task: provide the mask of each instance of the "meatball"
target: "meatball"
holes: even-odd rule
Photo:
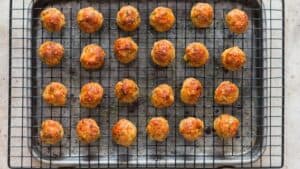
[[[198,102],[200,97],[202,93],[202,89],[203,89],[202,85],[200,81],[194,78],[187,78],[183,83],[180,93],[181,101],[186,104],[190,105],[194,105]]]
[[[222,138],[226,139],[234,137],[237,133],[238,132],[240,123],[238,119],[235,117],[228,114],[223,114],[219,116],[214,120],[214,129],[217,135]]]
[[[237,86],[233,83],[229,81],[223,81],[223,82],[219,84],[215,91],[214,99],[217,104],[224,105],[230,105],[234,103],[238,100],[239,94],[239,90]]]
[[[211,5],[207,3],[197,3],[192,7],[190,15],[192,23],[193,23],[195,27],[200,28],[205,28],[209,27],[212,23],[213,21],[214,13],[213,9]]]
[[[114,91],[116,96],[121,103],[127,103],[129,104],[134,102],[138,99],[139,93],[139,88],[138,86],[133,80],[129,79],[124,79],[120,81],[115,85],[115,89]]]
[[[243,50],[242,51],[239,47],[235,46],[225,50],[222,54],[221,57],[221,61],[225,69],[232,71],[234,71],[238,70],[242,68],[246,61],[246,55]]]
[[[112,129],[112,137],[116,144],[127,147],[131,145],[135,141],[137,134],[137,129],[135,125],[130,121],[126,119],[121,119],[115,124],[114,125]]]
[[[65,17],[63,13],[59,10],[55,8],[47,8],[42,11],[40,15],[40,20],[42,24],[42,25],[47,31],[52,32],[57,32],[61,31],[61,30],[65,25]]]
[[[165,32],[171,29],[173,26],[175,22],[175,17],[173,13],[172,9],[165,7],[156,7],[151,13],[149,18],[150,22],[150,24],[156,31],[161,32]]]
[[[151,101],[153,106],[157,108],[166,108],[171,106],[174,102],[174,93],[172,87],[167,84],[161,84],[154,89],[153,90],[151,94]]]
[[[160,40],[154,43],[153,47],[151,51],[151,57],[153,62],[158,65],[162,67],[166,67],[174,60],[175,56],[175,49],[173,45],[170,41],[163,39],[165,40]]]
[[[89,144],[96,141],[100,136],[100,129],[97,123],[94,119],[89,118],[85,118],[83,119],[82,119],[77,123],[76,130],[77,135],[79,140],[84,143],[87,144]]]
[[[44,63],[51,67],[55,66],[61,63],[61,61],[64,55],[64,47],[59,43],[58,43],[51,41],[47,41],[40,45],[40,46],[38,50],[38,54],[43,63]]]
[[[181,120],[179,126],[179,133],[188,141],[194,141],[196,140],[203,135],[204,131],[204,124],[202,120],[198,118],[192,117],[188,117],[186,118]]]
[[[234,9],[229,12],[228,12],[226,16],[226,20],[227,26],[228,26],[230,31],[237,34],[241,34],[246,32],[248,28],[248,15],[243,11],[239,9]]]
[[[80,9],[77,15],[77,22],[80,29],[82,31],[86,33],[93,33],[99,30],[102,26],[104,21],[102,13],[101,13],[92,7],[85,7],[87,8]]]
[[[155,141],[162,142],[166,139],[169,133],[169,125],[167,120],[163,117],[152,117],[148,123],[147,128],[146,126],[147,133],[150,138],[151,139]]]
[[[90,44],[86,46],[85,46],[82,51],[80,59],[81,65],[83,67],[88,70],[92,70],[101,68],[104,64],[104,59],[106,54],[104,50],[98,45],[94,44]]]
[[[115,41],[114,44],[114,52],[116,57],[121,63],[126,64],[130,63],[136,59],[138,51],[138,45],[131,39],[133,38],[127,37],[123,37],[125,38],[120,38]]]
[[[52,144],[56,144],[61,141],[64,135],[64,131],[62,126],[58,121],[52,120],[44,120],[42,123],[39,135],[40,135],[40,139],[42,143],[54,145]]]
[[[63,106],[65,105],[67,101],[67,97],[68,91],[66,87],[62,84],[58,82],[52,82],[46,86],[43,92],[43,100],[49,104],[55,106]]]
[[[81,88],[80,98],[80,102],[81,106],[88,108],[93,108],[97,107],[97,105],[101,103],[104,94],[104,90],[103,87],[99,84],[95,82],[91,82],[86,84]]]
[[[119,27],[120,28],[125,31],[133,31],[138,28],[141,22],[141,20],[139,12],[135,7],[128,5],[126,6],[124,6],[118,11],[116,19],[117,24]]]
[[[201,43],[195,42],[194,43],[190,43],[186,48],[185,51],[184,60],[192,67],[200,67],[204,65],[208,62],[209,58],[209,53],[205,45]]]

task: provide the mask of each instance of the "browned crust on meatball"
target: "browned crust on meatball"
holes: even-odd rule
[[[174,92],[172,88],[172,87],[167,84],[161,84],[152,90],[151,97],[151,101],[153,106],[157,108],[165,108],[169,107],[173,104],[175,99],[174,96]]]
[[[139,12],[136,8],[130,5],[126,5],[128,6],[124,6],[118,11],[116,19],[117,24],[122,30],[127,31],[133,31],[138,28],[141,22],[141,20]]]
[[[193,23],[195,27],[200,28],[205,28],[209,27],[212,23],[213,21],[214,13],[213,9],[211,5],[207,3],[197,3],[192,7],[190,15],[192,22]]]
[[[191,105],[195,105],[199,100],[202,93],[202,89],[203,89],[202,85],[200,81],[194,78],[187,78],[183,83],[180,93],[181,101],[186,104]]]
[[[47,31],[52,32],[57,32],[61,31],[61,30],[65,25],[65,17],[63,13],[59,10],[56,8],[47,8],[43,10],[40,15],[40,20],[42,24],[42,25]]]
[[[82,53],[80,58],[81,66],[88,70],[92,70],[101,68],[104,65],[105,59],[106,54],[102,47],[96,44],[89,44],[83,48]]]
[[[183,136],[185,140],[190,141],[194,141],[198,139],[199,137],[203,136],[204,132],[204,124],[202,120],[198,118],[192,117],[188,117],[186,118],[181,120],[179,126],[179,133]]]
[[[220,83],[218,87],[216,88],[214,98],[216,103],[222,105],[230,105],[234,103],[238,100],[239,94],[239,88],[233,83],[229,81],[222,81],[224,82]]]
[[[52,82],[46,86],[43,92],[43,100],[49,104],[55,106],[64,106],[66,104],[67,100],[68,89],[62,84],[58,82]]]
[[[165,7],[156,7],[151,13],[149,17],[150,23],[150,24],[156,31],[161,32],[165,32],[171,29],[173,26],[175,22],[175,17],[173,13],[172,9]]]
[[[82,119],[77,123],[76,130],[77,135],[79,140],[84,143],[87,144],[89,144],[96,141],[99,137],[100,139],[100,132],[101,134],[100,128],[95,120],[90,118],[85,118],[83,119]]]
[[[47,41],[40,45],[40,46],[38,50],[38,54],[43,63],[47,64],[48,66],[53,67],[61,63],[61,61],[64,55],[64,47],[59,43],[51,41]]]
[[[185,50],[184,60],[192,67],[200,67],[204,65],[208,62],[209,58],[209,53],[205,45],[201,43],[195,42],[193,42],[188,45]]]
[[[138,50],[138,45],[133,41],[131,37],[123,37],[125,38],[120,38],[115,41],[114,44],[114,52],[117,59],[122,63],[127,64],[135,60],[137,56]]]
[[[225,69],[232,71],[235,71],[241,69],[246,62],[246,55],[243,50],[236,46],[229,48],[224,51],[221,56],[221,61]]]
[[[134,102],[137,101],[139,94],[139,89],[138,85],[132,80],[130,79],[124,79],[116,83],[114,92],[118,100],[122,103],[127,103],[129,104]]]
[[[77,22],[79,27],[81,31],[88,33],[93,33],[97,31],[102,27],[104,18],[103,17],[102,13],[98,11],[92,7],[88,7],[80,9],[77,15]]]
[[[62,126],[58,121],[52,120],[48,119],[50,120],[44,120],[42,123],[39,135],[40,136],[40,140],[42,143],[49,144],[51,145],[56,144],[61,141],[64,135],[64,131]]]
[[[93,82],[92,82],[85,84],[81,89],[80,98],[80,102],[81,106],[88,108],[93,108],[97,107],[97,105],[101,103],[104,94],[104,90],[103,88],[100,84]]]
[[[230,31],[237,34],[241,34],[246,32],[248,28],[248,15],[243,11],[239,9],[234,9],[230,11],[229,11],[226,16],[226,20],[227,26],[228,26]]]
[[[160,40],[154,43],[153,47],[151,51],[151,57],[153,62],[157,65],[162,67],[166,67],[170,64],[171,64],[175,57],[175,49],[173,45],[170,41],[163,39],[164,40]]]
[[[151,139],[155,141],[161,142],[165,141],[169,133],[169,124],[167,120],[163,117],[154,117],[150,119],[146,128],[147,132],[147,133],[150,138]]]
[[[130,121],[126,119],[121,119],[116,123],[115,124],[112,129],[112,137],[116,144],[123,146],[128,147],[133,144],[136,138],[137,134],[137,129],[135,125]]]
[[[226,139],[235,137],[238,132],[240,123],[238,119],[235,117],[228,114],[223,114],[219,116],[214,120],[214,130],[215,130],[217,135],[222,138]]]

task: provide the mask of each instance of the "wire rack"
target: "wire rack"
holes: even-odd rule
[[[236,0],[232,1],[212,0],[208,2],[213,5],[215,12],[215,18],[212,27],[208,29],[198,30],[192,26],[188,15],[192,5],[198,2],[193,0],[186,1],[174,0],[110,0],[106,1],[96,0],[79,1],[75,0],[68,1],[60,0],[10,0],[10,33],[9,108],[8,165],[12,168],[57,168],[62,167],[87,168],[116,168],[154,167],[177,168],[215,168],[220,167],[255,168],[275,168],[283,166],[284,131],[284,5],[282,0]],[[92,6],[101,11],[104,15],[105,20],[103,30],[91,35],[81,33],[76,24],[76,14],[79,9],[87,6]],[[110,130],[113,124],[122,116],[134,122],[138,129],[138,136],[135,144],[128,148],[119,147],[112,142]],[[163,38],[168,39],[174,43],[176,50],[176,60],[170,67],[162,69],[155,67],[151,62],[149,55],[153,42]],[[88,43],[99,43],[107,53],[105,66],[101,70],[90,72],[83,70],[80,66],[79,59],[82,48]],[[139,46],[139,54],[137,60],[128,66],[118,63],[113,54],[112,44],[115,39],[123,36],[132,36]],[[215,135],[212,126],[213,119],[223,112],[230,113],[238,117],[242,123],[238,136],[230,140],[222,140]],[[42,64],[36,54],[37,47],[46,40],[51,40],[63,43],[65,50],[65,56],[61,65],[54,68],[50,68]],[[129,77],[137,81],[141,91],[141,96],[136,104],[129,106],[119,104],[113,94],[113,87],[116,82],[124,77]],[[106,92],[102,104],[95,109],[89,110],[79,106],[78,97],[81,85],[90,81],[101,82]],[[209,63],[203,68],[196,69],[188,67],[182,60],[185,46],[192,41],[201,41],[208,47],[211,57]],[[157,33],[151,29],[148,23],[148,15],[157,6],[167,6],[173,9],[177,19],[174,28],[166,33]],[[127,4],[135,5],[140,11],[142,20],[140,28],[135,32],[127,33],[118,29],[115,23],[115,16],[120,6]],[[99,123],[102,131],[101,140],[89,145],[80,144],[76,138],[75,129],[76,122],[83,117],[92,117]],[[58,108],[50,106],[42,102],[41,93],[45,85],[52,81],[58,81],[64,83],[69,90],[68,103],[66,107]],[[233,73],[224,71],[219,62],[221,52],[225,49],[234,45],[238,45],[247,53],[247,63],[242,71]],[[41,121],[50,118],[62,122],[65,132],[65,136],[60,144],[51,146],[44,145],[39,142],[38,133]],[[195,106],[186,106],[181,103],[178,98],[182,82],[186,78],[192,76],[200,79],[204,87],[204,93],[200,103]],[[49,33],[42,28],[39,22],[39,12],[47,6],[53,6],[58,8],[65,14],[67,23],[63,31],[59,33]],[[195,116],[201,118],[206,124],[204,137],[192,143],[185,142],[178,133],[178,124],[181,119],[188,116]],[[213,100],[213,93],[218,84],[224,80],[230,80],[238,84],[241,91],[238,103],[232,106],[226,107],[216,105]],[[159,83],[170,83],[176,92],[176,102],[170,109],[156,110],[149,102],[149,93]],[[250,18],[249,31],[243,35],[232,35],[224,23],[224,15],[234,7],[241,8],[247,12]],[[145,125],[148,119],[155,116],[164,116],[169,120],[171,129],[168,139],[162,143],[150,141],[145,133]]]

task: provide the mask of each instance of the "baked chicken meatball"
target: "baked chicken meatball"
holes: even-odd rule
[[[195,105],[199,100],[202,93],[202,89],[203,89],[202,85],[200,81],[196,79],[191,77],[184,80],[182,87],[180,91],[180,97],[182,102],[189,105]]]
[[[239,9],[234,9],[229,12],[228,12],[226,16],[226,20],[227,26],[228,26],[230,31],[237,34],[241,34],[246,32],[248,28],[248,15],[243,11]]]
[[[105,50],[104,52],[103,48],[98,45],[94,44],[90,44],[88,45],[87,45],[83,48],[80,59],[81,65],[84,68],[88,70],[92,70],[101,68],[104,64],[104,59],[106,55]]]
[[[43,63],[47,64],[48,66],[53,67],[61,63],[61,61],[64,55],[64,47],[59,43],[51,41],[47,41],[40,45],[40,46],[38,50],[38,54]]]
[[[120,38],[116,40],[115,39],[114,46],[114,52],[116,57],[121,63],[126,64],[130,63],[136,59],[138,51],[138,45],[133,41],[131,37],[122,37],[124,38]]]
[[[97,107],[97,105],[101,103],[104,94],[104,90],[103,87],[99,84],[95,82],[91,82],[86,84],[81,88],[80,98],[80,102],[81,106],[88,108],[93,108]]]
[[[175,17],[173,13],[172,9],[165,7],[156,7],[151,13],[149,18],[150,22],[150,24],[156,31],[161,32],[165,32],[171,29],[173,26],[175,22]]]
[[[50,120],[44,120],[42,123],[39,135],[40,136],[40,140],[42,143],[49,144],[51,145],[56,144],[61,141],[64,135],[64,131],[62,126],[58,121],[52,120],[48,119]]]
[[[192,7],[190,15],[191,19],[191,20],[194,26],[198,28],[205,28],[209,27],[212,23],[213,21],[214,13],[213,9],[211,5],[207,3],[197,3]]]
[[[152,117],[148,123],[147,128],[146,126],[147,133],[150,138],[151,139],[155,141],[162,142],[166,139],[169,133],[169,125],[167,120],[163,117]]]
[[[214,120],[214,129],[217,135],[222,138],[226,139],[230,138],[235,137],[238,132],[240,123],[238,119],[235,117],[231,115],[227,114],[223,114],[219,116]]]
[[[151,102],[154,107],[159,108],[166,108],[171,106],[174,102],[174,92],[172,88],[172,87],[167,84],[161,84],[156,87],[156,88],[152,90],[151,97]]]
[[[163,39],[164,40],[160,40],[154,43],[153,47],[151,51],[151,57],[153,62],[157,65],[161,67],[166,67],[174,60],[175,56],[175,49],[173,45],[170,41]]]
[[[209,58],[209,54],[208,50],[204,44],[196,42],[193,42],[188,45],[185,50],[185,54],[183,58],[187,63],[189,66],[194,67],[200,67],[204,65],[208,62]]]
[[[117,98],[121,103],[125,103],[129,104],[134,102],[138,99],[139,93],[139,88],[137,84],[132,80],[130,79],[126,79],[126,78],[116,83],[115,87],[114,92]]]
[[[86,144],[89,144],[96,141],[99,137],[100,139],[100,128],[95,120],[90,118],[83,118],[85,119],[81,119],[77,124],[76,129],[77,136],[80,141]]]
[[[98,11],[92,7],[88,7],[80,9],[77,15],[77,22],[80,29],[82,31],[86,33],[93,33],[97,31],[102,27],[104,20],[102,13]]]
[[[202,120],[198,118],[192,117],[188,117],[186,118],[181,120],[179,126],[179,133],[183,136],[185,140],[190,141],[194,141],[196,140],[204,134],[204,124]]]
[[[46,86],[43,92],[43,100],[49,104],[55,106],[63,106],[65,105],[67,101],[67,97],[68,91],[66,87],[62,84],[58,82],[52,82]]]
[[[40,20],[42,24],[42,25],[47,31],[52,32],[57,32],[61,31],[61,30],[65,25],[65,17],[63,13],[59,10],[56,8],[47,8],[43,10],[40,15]]]
[[[246,61],[246,56],[245,52],[241,49],[239,47],[235,46],[227,49],[222,53],[221,57],[221,61],[225,69],[232,71],[234,71],[238,70],[242,68]]]
[[[126,119],[121,119],[115,124],[114,125],[112,129],[112,137],[116,144],[127,147],[131,145],[135,141],[137,134],[137,129],[135,125],[130,121]]]
[[[116,21],[118,26],[123,30],[126,31],[132,31],[136,30],[139,26],[141,22],[141,20],[139,12],[136,8],[130,5],[126,5],[128,6],[123,6],[117,13]]]
[[[234,103],[238,100],[239,94],[239,88],[233,83],[229,81],[223,81],[223,82],[219,84],[215,91],[214,99],[217,104],[224,105],[230,105]]]

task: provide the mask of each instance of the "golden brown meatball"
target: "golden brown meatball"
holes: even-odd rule
[[[174,60],[175,56],[175,49],[173,45],[170,41],[163,39],[164,40],[160,40],[154,43],[153,47],[151,51],[151,57],[153,62],[158,65],[162,67],[166,67]]]
[[[114,125],[112,129],[112,137],[113,139],[116,143],[117,144],[127,147],[131,145],[135,141],[137,134],[137,129],[135,125],[130,121],[126,119],[121,119],[115,124]]]
[[[61,61],[64,55],[64,47],[59,43],[58,43],[51,41],[47,41],[40,45],[40,46],[38,50],[38,54],[43,63],[44,63],[51,67],[55,66],[61,63]]]
[[[97,107],[97,105],[101,103],[104,94],[104,90],[103,88],[100,84],[93,82],[92,82],[85,84],[81,89],[80,98],[80,102],[81,106],[88,108],[93,108]]]
[[[213,21],[214,13],[213,9],[211,5],[207,3],[197,3],[192,7],[190,15],[192,22],[193,23],[195,27],[200,28],[205,28],[209,27],[212,23]]]
[[[228,26],[230,31],[234,33],[241,34],[246,32],[248,28],[248,15],[243,11],[239,9],[234,9],[229,12],[228,12],[226,16],[226,20],[227,26]]]
[[[117,59],[122,63],[127,64],[135,60],[137,56],[138,51],[138,47],[136,43],[131,39],[133,38],[127,37],[123,37],[125,38],[120,38],[115,41],[114,44],[114,52]]]
[[[134,102],[138,99],[139,93],[139,88],[138,86],[133,80],[129,79],[124,79],[120,81],[115,85],[115,89],[114,91],[116,96],[121,103],[129,103],[129,104]]]
[[[57,32],[61,31],[61,30],[65,25],[65,17],[63,13],[59,10],[55,8],[47,8],[42,11],[40,15],[40,20],[42,24],[42,25],[47,31],[52,32]]]
[[[163,117],[154,117],[150,119],[150,122],[149,120],[146,130],[147,128],[147,133],[150,138],[150,139],[161,142],[165,140],[167,137],[169,133],[169,125],[167,120]]]
[[[175,22],[175,17],[173,13],[172,9],[165,7],[156,7],[151,13],[149,18],[150,22],[150,24],[156,31],[161,32],[165,32],[171,29],[173,26]]]
[[[191,105],[195,105],[199,100],[202,93],[202,85],[200,81],[194,78],[187,78],[183,83],[180,93],[181,101],[186,104]]]
[[[203,135],[204,131],[204,124],[202,120],[198,118],[192,117],[188,117],[186,118],[181,120],[179,126],[179,133],[188,141],[194,141],[196,140]]]
[[[234,137],[237,133],[238,132],[240,123],[238,119],[235,117],[228,114],[223,114],[219,116],[214,120],[214,130],[215,130],[217,135],[222,138],[226,139]]]
[[[172,87],[167,84],[160,84],[154,89],[153,90],[151,96],[151,101],[153,106],[157,108],[166,108],[171,106],[174,102],[174,93]]]
[[[66,87],[62,84],[58,82],[52,82],[46,86],[43,92],[43,100],[49,104],[53,105],[54,106],[63,106],[65,105],[67,101],[67,97],[68,91]]]
[[[77,15],[77,22],[79,27],[81,31],[88,33],[93,33],[97,31],[102,27],[104,20],[102,13],[98,11],[92,7],[85,7],[87,8],[80,9]]]
[[[41,142],[47,144],[52,144],[50,145],[56,144],[61,141],[64,135],[64,131],[62,126],[58,121],[50,120],[44,120],[42,123],[40,131],[40,138]]]
[[[194,43],[190,43],[186,48],[185,51],[184,60],[192,67],[200,67],[204,65],[208,62],[209,58],[209,53],[205,45],[201,43],[195,42]]]
[[[94,119],[89,118],[85,118],[83,119],[82,119],[77,123],[76,130],[77,135],[79,140],[84,143],[87,144],[89,144],[96,141],[100,136],[100,129],[97,123]]]
[[[86,46],[85,46],[82,51],[80,59],[81,64],[82,68],[83,66],[85,69],[92,70],[101,68],[104,64],[104,59],[106,54],[104,50],[98,45],[94,44],[90,44]]]
[[[119,27],[120,28],[125,31],[133,31],[138,28],[141,22],[141,20],[139,12],[135,7],[128,5],[126,6],[124,6],[118,11],[116,19],[117,24]]]
[[[238,70],[242,68],[246,61],[246,55],[243,50],[242,51],[239,47],[235,46],[227,49],[222,53],[221,57],[221,61],[225,69],[232,71],[234,71]]]
[[[237,86],[233,83],[229,81],[223,81],[223,82],[219,84],[215,91],[214,99],[217,104],[224,105],[230,105],[234,103],[238,100],[239,94],[239,90]]]

